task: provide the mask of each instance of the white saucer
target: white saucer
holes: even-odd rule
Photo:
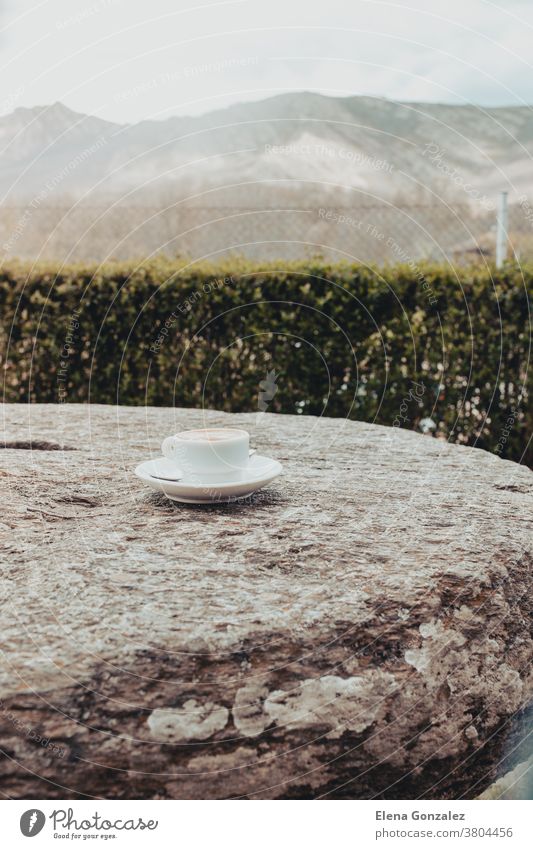
[[[176,481],[159,479],[177,477],[181,474],[175,463],[163,457],[143,462],[135,468],[135,474],[145,483],[155,490],[161,492],[174,501],[193,504],[222,503],[249,495],[265,486],[277,477],[282,470],[282,464],[270,458],[255,454],[250,459],[246,472],[241,480],[219,483],[203,482],[198,476],[187,478],[186,476]]]

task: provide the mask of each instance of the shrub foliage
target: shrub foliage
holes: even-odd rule
[[[14,402],[88,402],[217,408],[222,410],[297,413],[351,418],[407,428],[436,427],[435,434],[453,441],[474,445],[531,465],[532,457],[528,444],[531,428],[530,316],[533,271],[511,265],[497,272],[492,268],[401,265],[383,269],[313,260],[300,263],[253,265],[238,258],[215,266],[160,259],[147,262],[87,267],[5,265],[0,273],[0,348],[4,378],[4,400]]]

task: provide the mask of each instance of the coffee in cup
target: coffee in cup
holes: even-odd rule
[[[182,431],[165,439],[162,444],[162,454],[176,464],[186,477],[196,477],[210,483],[241,479],[244,472],[248,466],[249,456],[249,434],[242,429],[223,427],[212,427]]]

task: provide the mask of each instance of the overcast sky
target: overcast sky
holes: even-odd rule
[[[533,41],[533,0],[447,0],[402,0],[396,3],[373,0],[237,0],[210,3],[199,0],[0,0],[0,114],[19,106],[47,105],[59,100],[77,111],[93,113],[113,121],[129,121],[203,112],[239,101],[261,98],[284,91],[310,90],[335,95],[365,94],[397,99],[497,105],[533,103],[532,45]]]

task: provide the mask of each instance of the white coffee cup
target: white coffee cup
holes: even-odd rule
[[[226,427],[214,427],[182,431],[165,439],[162,444],[162,452],[165,457],[175,462],[186,477],[196,477],[207,482],[218,482],[241,479],[249,461],[249,433],[241,429]]]

